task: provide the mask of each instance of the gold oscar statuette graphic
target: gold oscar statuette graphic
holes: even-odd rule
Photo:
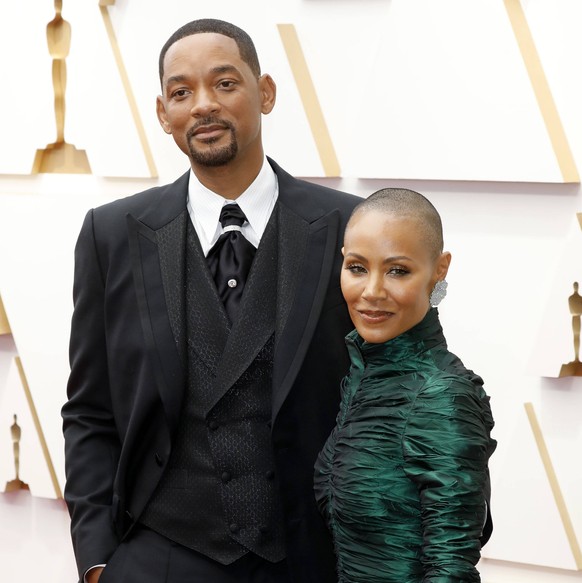
[[[54,94],[54,107],[57,135],[55,142],[47,145],[45,149],[37,150],[33,166],[32,173],[91,173],[90,167],[87,156],[84,150],[77,150],[74,145],[65,142],[65,95],[67,79],[66,70],[66,57],[68,56],[71,42],[71,26],[62,16],[62,0],[54,0],[55,16],[47,25],[46,32],[49,52],[52,58],[52,75]]]
[[[21,480],[19,475],[20,465],[20,449],[21,429],[17,422],[17,415],[14,413],[14,421],[10,428],[11,436],[13,444],[13,451],[15,470],[15,479],[12,480],[6,483],[5,493],[19,490],[29,490],[29,486]]]
[[[582,297],[578,292],[579,286],[578,282],[574,282],[573,285],[574,292],[569,296],[568,301],[570,312],[572,316],[572,325],[574,348],[574,353],[575,357],[573,361],[562,365],[560,372],[559,377],[572,376],[582,376],[582,363],[579,359],[580,347],[581,318],[582,314]]]

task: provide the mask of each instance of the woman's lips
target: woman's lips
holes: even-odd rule
[[[374,323],[378,323],[383,322],[390,318],[393,314],[391,312],[374,310],[358,310],[359,315],[365,322]]]

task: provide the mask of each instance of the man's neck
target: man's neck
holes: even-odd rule
[[[193,171],[200,183],[213,192],[227,199],[235,200],[251,185],[258,175],[262,167],[264,158],[262,157],[254,163],[239,163],[234,161],[223,166],[212,167],[192,165]]]

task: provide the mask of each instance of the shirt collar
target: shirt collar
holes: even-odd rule
[[[226,199],[210,190],[200,183],[193,171],[190,171],[187,208],[198,235],[205,255],[219,237],[221,230],[219,219],[221,209],[224,204],[236,202],[245,214],[249,224],[243,229],[243,233],[256,248],[263,234],[278,196],[278,183],[276,175],[265,157],[260,172],[248,188],[234,201]]]

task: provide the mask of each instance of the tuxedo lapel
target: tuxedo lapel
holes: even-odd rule
[[[273,378],[272,418],[275,419],[297,376],[314,333],[328,289],[338,242],[340,218],[339,211],[326,212],[312,203],[304,183],[299,182],[270,161],[276,171],[279,182],[280,219],[279,226],[279,245],[277,325]]]
[[[172,184],[159,190],[157,197],[152,197],[139,215],[127,215],[128,236],[135,289],[147,353],[151,356],[153,370],[170,427],[175,427],[177,423],[185,380],[184,367],[186,361],[185,298],[185,251],[188,215],[186,205],[188,173]]]
[[[169,423],[173,427],[177,423],[181,397],[184,383],[183,369],[183,359],[180,354],[180,348],[173,331],[168,313],[157,238],[156,233],[130,215],[127,218],[134,279],[138,304],[147,352],[152,358],[153,369]],[[177,339],[184,338],[183,331],[177,330]]]

